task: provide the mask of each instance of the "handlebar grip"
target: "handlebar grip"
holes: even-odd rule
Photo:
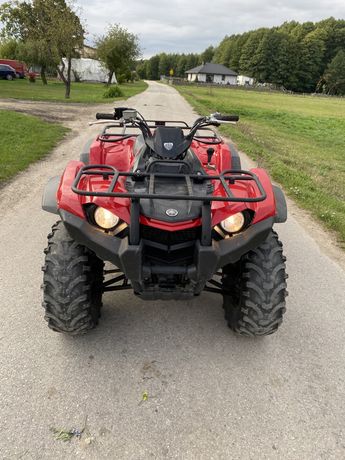
[[[99,120],[114,120],[115,118],[114,113],[110,114],[102,113],[96,113],[96,119]]]
[[[218,120],[221,121],[235,122],[239,121],[239,116],[237,115],[228,115],[218,114],[214,117]]]

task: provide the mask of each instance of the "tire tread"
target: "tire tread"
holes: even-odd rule
[[[44,252],[46,254],[43,269],[43,306],[45,310],[45,318],[48,323],[48,327],[55,331],[72,335],[83,334],[97,325],[100,314],[103,280],[103,261],[97,258],[90,250],[74,241],[68,233],[61,220],[52,226],[52,231],[48,236],[48,245]]]

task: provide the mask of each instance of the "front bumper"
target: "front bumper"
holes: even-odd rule
[[[131,282],[135,293],[139,294],[144,298],[183,298],[200,294],[208,280],[210,280],[218,269],[228,264],[237,262],[244,254],[258,246],[266,239],[274,223],[274,218],[268,218],[248,228],[243,232],[228,239],[217,241],[213,241],[211,246],[202,246],[199,240],[195,243],[194,263],[188,266],[178,267],[169,265],[149,267],[143,264],[143,253],[144,245],[141,240],[137,245],[130,245],[128,238],[121,239],[102,232],[84,220],[60,208],[59,213],[69,233],[76,241],[92,250],[102,260],[111,262],[122,271]],[[191,289],[181,289],[171,295],[167,293],[157,296],[157,289],[144,293],[144,280],[157,273],[168,275],[182,275],[191,281]]]

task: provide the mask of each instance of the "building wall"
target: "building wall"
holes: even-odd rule
[[[254,83],[254,79],[250,77],[248,77],[244,75],[238,75],[237,78],[237,84],[240,85],[247,85],[252,86]]]
[[[201,73],[197,75],[198,79],[198,82],[206,82],[206,74],[203,74]]]
[[[224,80],[222,75],[208,75],[200,73],[201,74],[187,74],[187,77],[188,81],[192,82],[196,81],[205,83],[208,82],[212,82],[216,84],[227,84],[236,85],[237,81],[236,76],[224,76]]]
[[[236,77],[234,76],[228,76],[218,75],[214,75],[213,82],[217,84],[227,84],[236,85],[237,83]]]
[[[193,82],[197,80],[199,82],[206,82],[206,74],[187,74],[187,77],[188,81]]]

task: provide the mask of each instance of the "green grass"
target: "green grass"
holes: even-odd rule
[[[185,86],[177,88],[200,114],[208,114],[215,111],[240,114],[240,123],[236,126],[222,126],[221,131],[233,139],[241,149],[269,171],[272,177],[283,186],[285,192],[303,208],[309,211],[328,228],[335,231],[339,237],[341,244],[345,245],[345,99],[295,96],[276,93],[263,93],[252,91],[222,88],[205,88]]]
[[[53,80],[49,81],[47,85],[43,85],[39,78],[35,83],[31,83],[26,79],[12,81],[0,80],[0,98],[10,98],[26,100],[71,102],[80,103],[109,103],[109,99],[105,99],[103,96],[107,88],[104,84],[96,83],[72,83],[71,94],[70,99],[64,99],[65,89],[64,85],[61,81]],[[147,84],[142,81],[123,84],[119,86],[124,96],[113,99],[122,99],[131,97],[143,91],[147,88]]]
[[[60,125],[50,123],[43,121],[38,118],[9,111],[4,111],[0,110],[0,136],[1,140],[0,149],[0,186],[7,180],[14,176],[18,172],[23,170],[31,163],[41,158],[52,150],[55,145],[62,139],[68,130]]]

